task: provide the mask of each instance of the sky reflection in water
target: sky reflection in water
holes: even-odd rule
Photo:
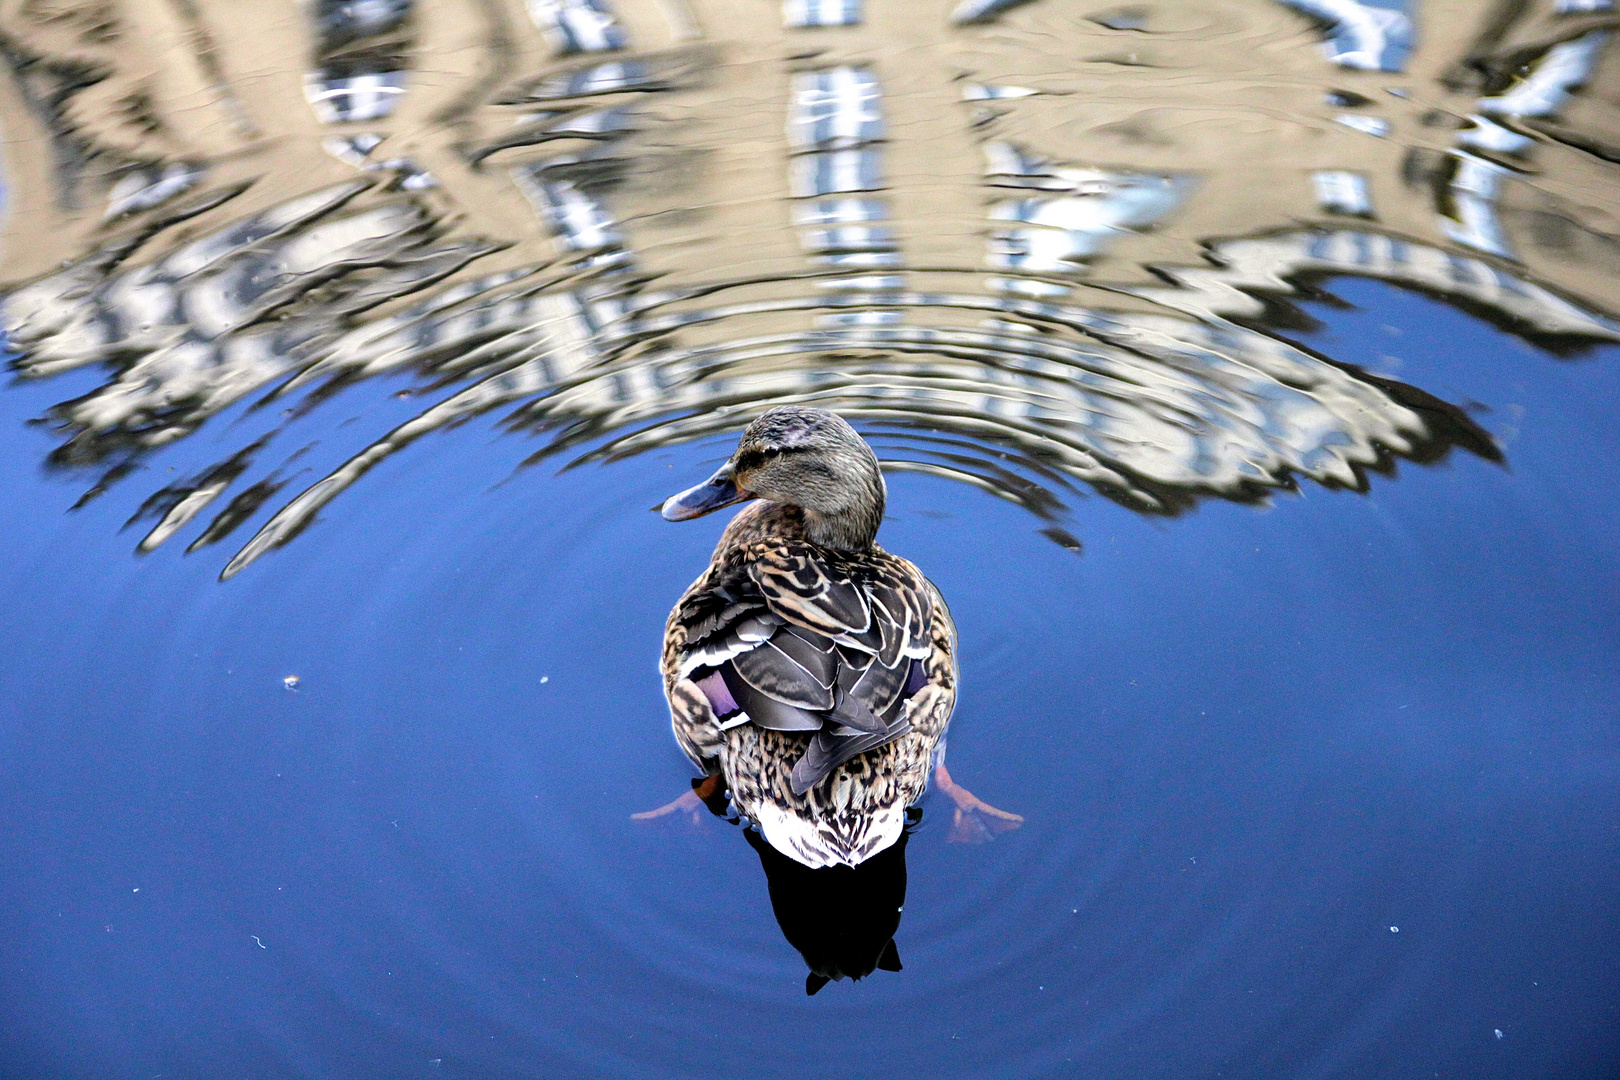
[[[20,380],[5,392],[8,694],[1,741],[9,866],[4,1072],[47,1076],[260,1075],[1599,1075],[1620,1063],[1614,1032],[1615,624],[1615,78],[1607,9],[1563,3],[1499,19],[1474,6],[962,4],[593,2],[418,9],[408,3],[220,11],[61,2],[0,8],[7,198],[0,317]],[[929,804],[910,846],[900,972],[802,997],[803,968],[773,922],[757,855],[720,821],[637,829],[627,819],[685,783],[651,665],[667,606],[698,570],[719,526],[663,527],[644,508],[705,474],[757,411],[784,400],[824,403],[859,423],[891,471],[886,542],[939,582],[962,629],[964,677],[950,760],[962,780],[1027,823],[989,846],[947,845],[947,809]]]

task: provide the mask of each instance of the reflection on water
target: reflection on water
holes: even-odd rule
[[[861,979],[879,970],[898,972],[903,968],[894,938],[903,916],[907,880],[905,852],[912,832],[923,819],[923,807],[915,806],[906,809],[904,826],[894,843],[859,864],[811,868],[774,848],[757,828],[743,827],[742,836],[760,858],[774,915],[785,939],[800,953],[809,970],[804,985],[811,997],[831,981]],[[745,824],[724,787],[706,787],[693,780],[698,803],[681,807],[697,823],[697,804],[706,807],[709,813],[734,825]],[[953,831],[952,840],[978,842],[989,837],[957,836]],[[956,811],[958,826],[965,820],[961,810]],[[648,819],[662,815],[657,812],[637,816]]]
[[[605,460],[733,430],[772,402],[813,401],[859,422],[889,468],[953,477],[1024,505],[1060,540],[1065,502],[1088,488],[1142,512],[1174,515],[1206,496],[1251,501],[1301,478],[1358,490],[1398,458],[1431,462],[1456,447],[1496,461],[1501,451],[1456,403],[1298,347],[1290,301],[1338,275],[1369,275],[1429,293],[1564,353],[1620,336],[1614,317],[1616,119],[1607,6],[1290,2],[1258,0],[1088,8],[1064,3],[706,5],[702,0],[489,0],[431,12],[405,0],[311,1],[301,23],[182,4],[178,20],[99,0],[23,0],[0,29],[9,197],[3,327],[17,374],[40,379],[91,366],[105,381],[51,410],[57,467],[93,471],[92,498],[224,412],[266,417],[226,460],[144,498],[145,552],[196,525],[190,550],[238,536],[225,578],[308,527],[318,511],[376,465],[425,435],[491,410],[540,441],[528,459]],[[432,403],[313,483],[293,463],[332,398],[357,381],[405,372]],[[1471,36],[1426,31],[1426,18],[1471,27]]]
[[[903,967],[893,938],[901,922],[906,890],[905,850],[910,834],[904,831],[896,843],[862,864],[811,870],[776,851],[752,829],[742,833],[758,855],[766,875],[773,909],[784,936],[800,953],[811,971],[806,978],[806,991],[813,996],[828,982],[845,978],[860,979],[878,970],[899,971]]]

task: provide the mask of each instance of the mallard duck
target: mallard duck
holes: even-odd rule
[[[956,630],[942,595],[917,567],[876,544],[887,491],[875,453],[848,423],[829,411],[788,405],[772,409],[748,426],[733,456],[705,482],[669,498],[660,508],[664,519],[681,522],[748,500],[724,531],[707,569],[677,602],[667,622],[661,665],[676,741],[705,775],[692,792],[642,819],[714,801],[723,791],[773,848],[806,867],[854,866],[896,843],[906,825],[906,810],[923,796],[930,778],[957,803],[958,828],[968,814],[983,813],[991,829],[1015,827],[1023,819],[985,805],[950,779],[940,752],[957,690]]]

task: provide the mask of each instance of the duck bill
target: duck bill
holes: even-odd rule
[[[669,521],[681,521],[700,517],[727,506],[755,498],[753,494],[740,489],[734,482],[732,464],[728,462],[706,481],[669,498],[662,504],[660,511],[663,518]]]

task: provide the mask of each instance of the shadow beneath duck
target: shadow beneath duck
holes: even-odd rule
[[[876,970],[901,971],[901,962],[893,939],[899,925],[906,892],[905,849],[924,812],[919,805],[907,809],[905,827],[894,844],[859,864],[812,869],[773,849],[758,830],[740,822],[720,775],[692,779],[692,790],[654,810],[630,815],[634,821],[650,822],[666,818],[685,818],[690,825],[698,825],[702,811],[732,824],[743,824],[743,835],[760,858],[776,919],[786,939],[801,955],[810,969],[805,991],[812,996],[830,981],[862,978]],[[954,803],[946,840],[955,843],[982,843],[1022,825],[1024,817],[992,807],[955,782],[941,761],[934,771],[935,788]]]
[[[900,972],[902,965],[893,939],[901,920],[907,883],[905,853],[911,830],[922,815],[914,809],[898,841],[859,865],[811,869],[774,850],[755,829],[744,829],[744,835],[759,857],[766,876],[775,917],[787,941],[797,949],[810,969],[805,985],[807,995],[814,995],[830,981],[861,979],[876,970]]]

